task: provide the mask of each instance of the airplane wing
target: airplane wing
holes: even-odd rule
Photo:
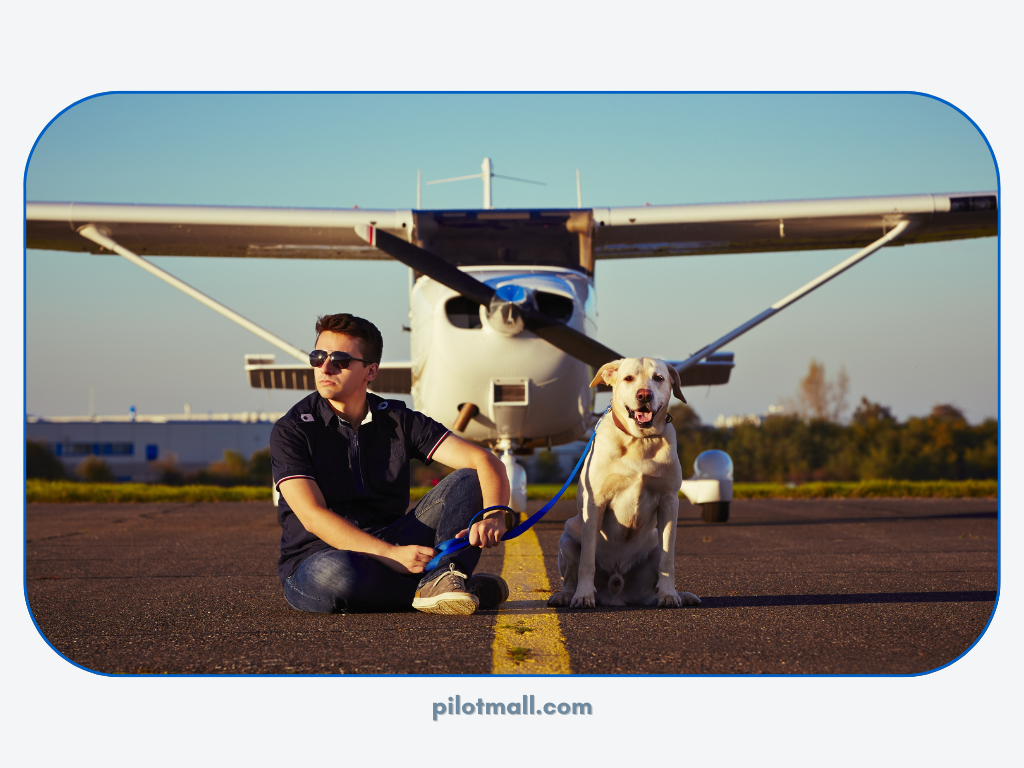
[[[997,193],[983,192],[768,202],[594,208],[594,258],[599,259],[662,256],[860,248],[872,243],[904,219],[914,224],[894,245],[993,236],[997,234]]]
[[[391,260],[388,256],[356,236],[354,228],[361,225],[376,226],[403,238],[413,225],[413,214],[410,210],[319,209],[69,203],[28,202],[26,206],[27,248],[101,253],[106,251],[97,244],[80,236],[77,229],[87,224],[96,224],[106,236],[143,257],[156,255],[328,259]]]
[[[592,271],[594,259],[853,248],[865,247],[905,218],[913,224],[894,245],[997,235],[997,193],[980,192],[814,200],[575,209],[414,211],[410,210],[310,209],[29,202],[26,207],[27,247],[39,249],[106,252],[100,245],[77,234],[80,227],[92,223],[113,240],[141,256],[165,255],[336,259],[390,259],[387,255],[357,237],[356,226],[372,226],[423,246],[457,266],[485,263],[580,265]]]
[[[733,352],[716,352],[709,355],[706,359],[702,360],[680,372],[681,386],[686,387],[723,385],[728,383],[732,370],[735,366]],[[599,392],[612,392],[611,386],[600,382],[595,389]],[[684,361],[667,361],[668,366],[677,367]]]
[[[274,364],[275,355],[245,355],[245,371],[252,388],[305,390],[312,391],[315,387],[314,369],[308,365],[284,364]],[[379,366],[379,372],[369,389],[377,394],[410,394],[412,381],[412,364],[408,362],[382,362]]]

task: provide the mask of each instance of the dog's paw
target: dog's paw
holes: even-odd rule
[[[552,594],[548,600],[546,605],[555,607],[560,606],[568,606],[572,600],[573,592],[563,590],[559,592]]]
[[[582,593],[578,591],[573,596],[569,607],[578,608],[590,608],[595,607],[595,594],[592,590],[590,593]]]
[[[683,600],[680,594],[674,590],[670,592],[659,592],[658,597],[658,603],[659,607],[679,607],[683,605]]]
[[[694,594],[687,592],[680,593],[673,590],[672,592],[659,593],[658,598],[658,605],[661,607],[680,607],[684,605],[693,605],[700,604],[700,599]]]

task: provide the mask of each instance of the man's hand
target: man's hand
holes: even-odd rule
[[[503,514],[499,512],[473,524],[470,529],[464,529],[457,534],[457,539],[469,533],[469,541],[470,545],[483,548],[488,548],[496,546],[501,542],[501,538],[506,531]]]
[[[393,546],[387,555],[372,555],[383,564],[395,571],[404,574],[413,574],[422,573],[426,564],[430,561],[435,554],[435,550],[429,547],[416,545],[408,545],[404,546]]]

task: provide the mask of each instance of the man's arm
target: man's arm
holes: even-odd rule
[[[484,508],[500,505],[507,505],[510,497],[510,486],[505,468],[501,461],[492,453],[453,435],[449,434],[434,452],[432,458],[438,462],[454,469],[468,468],[476,470],[481,488]],[[506,530],[503,513],[498,510],[489,514],[486,518],[475,523],[469,531],[469,541],[472,546],[489,547],[497,546]],[[457,535],[463,536],[468,531],[464,530]]]
[[[418,545],[398,546],[387,543],[363,531],[326,507],[326,502],[319,487],[313,480],[301,477],[283,480],[279,486],[281,494],[307,531],[336,549],[359,552],[371,556],[399,573],[422,573],[426,565],[435,553],[432,548]]]

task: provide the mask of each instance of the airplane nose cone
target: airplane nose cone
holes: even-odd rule
[[[496,297],[492,301],[487,314],[488,324],[496,331],[504,335],[513,336],[521,332],[525,326],[521,311],[517,305],[506,301],[501,301]]]
[[[495,330],[504,335],[513,336],[521,332],[525,326],[522,308],[532,301],[531,293],[521,286],[508,283],[497,288],[488,308],[487,316],[489,325]]]
[[[502,301],[517,304],[523,303],[527,296],[527,290],[520,286],[513,284],[507,284],[500,287],[496,290],[496,297]]]

